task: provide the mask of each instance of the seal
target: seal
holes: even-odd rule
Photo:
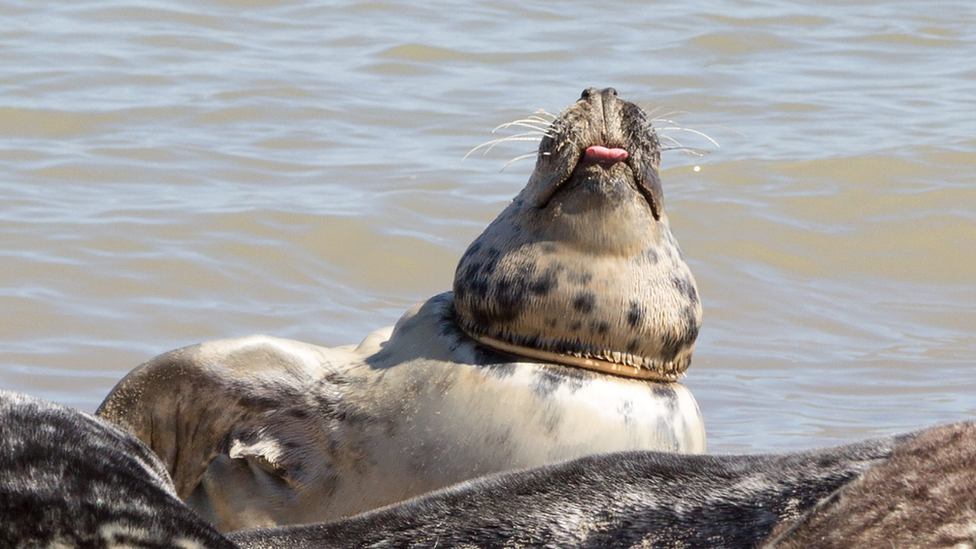
[[[361,547],[552,547],[575,548],[700,547],[721,548],[762,547],[768,549],[866,547],[971,547],[976,541],[976,424],[969,422],[830,448],[780,454],[705,456],[634,452],[590,456],[559,464],[479,478],[390,507],[328,524],[295,526],[266,531],[233,533],[229,537],[243,549]]]
[[[757,547],[787,549],[798,547],[965,547],[976,540],[976,423],[958,423],[831,448],[775,455],[699,456],[652,452],[630,452],[592,456],[529,470],[496,474],[466,482],[389,507],[332,523],[243,531],[224,537],[179,501],[162,462],[144,444],[115,425],[78,411],[21,394],[0,392],[0,546],[123,548],[194,547],[204,549],[447,546],[482,547],[516,546],[603,547]]]
[[[633,377],[675,381],[688,368],[701,322],[702,311],[695,281],[672,234],[664,206],[660,173],[661,144],[646,114],[632,103],[619,99],[614,88],[599,90],[585,89],[580,100],[560,114],[541,140],[536,167],[526,187],[469,247],[458,264],[453,289],[459,324],[475,340],[500,350],[534,358]]]
[[[200,519],[180,501],[162,463],[144,444],[115,425],[75,410],[21,394],[0,390],[0,546],[12,548],[41,547],[84,547],[94,549],[152,547],[196,547],[208,549],[234,549],[234,544]]]
[[[263,336],[208,342],[160,355],[132,371],[108,395],[96,414],[122,426],[158,453],[189,506],[223,530],[332,520],[399,501],[467,479],[499,471],[531,467],[600,452],[623,450],[656,450],[697,453],[705,450],[704,427],[696,402],[686,387],[671,381],[687,366],[701,314],[693,281],[668,230],[657,171],[660,147],[642,112],[610,90],[588,90],[556,120],[540,144],[537,165],[526,189],[473,244],[458,266],[454,292],[437,295],[407,312],[394,327],[373,333],[358,346],[330,348]]]

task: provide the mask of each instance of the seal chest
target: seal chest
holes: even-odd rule
[[[454,302],[460,326],[476,340],[499,349],[536,358],[628,376],[675,381],[689,366],[702,315],[695,281],[678,248],[665,213],[659,171],[661,146],[646,114],[630,102],[619,99],[614,89],[589,89],[554,121],[540,144],[536,167],[525,189],[469,247],[457,267],[454,284]]]

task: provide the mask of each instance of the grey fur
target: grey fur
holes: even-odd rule
[[[185,548],[232,549],[234,545],[200,519],[178,499],[163,465],[145,445],[112,424],[69,408],[15,393],[0,390],[0,548],[36,548],[43,547],[101,549],[181,547]]]
[[[914,549],[943,548],[976,548],[976,423],[963,423],[922,431],[913,439],[897,446],[891,458],[869,470],[862,476],[820,503],[798,520],[783,524],[764,547],[768,549],[797,549],[804,548],[837,549],[850,547],[873,548],[910,547]]]
[[[609,547],[762,547],[769,549],[864,547],[960,548],[976,546],[976,423],[961,423],[839,447],[778,455],[728,456],[686,456],[648,451],[593,456],[530,470],[498,474],[459,484],[406,502],[333,523],[239,532],[224,538],[179,502],[160,462],[144,445],[117,427],[83,413],[26,396],[0,391],[0,547],[233,549],[289,549],[343,547]]]
[[[842,487],[891,457],[893,450],[911,443],[918,435],[910,434],[826,449],[773,455],[717,456],[688,456],[649,452],[624,453],[593,456],[531,470],[505,473],[474,480],[400,504],[329,524],[276,529],[258,533],[242,532],[230,537],[244,548],[411,547],[430,547],[675,548],[755,548],[779,523],[794,520]]]

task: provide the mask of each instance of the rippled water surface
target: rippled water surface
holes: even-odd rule
[[[0,385],[91,410],[126,371],[160,352],[206,339],[265,333],[331,345],[356,342],[376,327],[392,324],[409,305],[448,288],[462,250],[525,183],[533,161],[500,167],[535,144],[509,144],[461,161],[467,150],[494,137],[490,129],[540,108],[556,113],[589,86],[615,86],[622,96],[716,139],[719,148],[692,132],[661,129],[686,146],[710,150],[703,158],[672,150],[663,157],[666,203],[676,236],[698,279],[706,316],[688,382],[705,414],[711,451],[766,451],[818,445],[976,416],[976,5],[965,1],[769,2],[765,1],[631,2],[428,2],[415,7],[383,2],[122,0],[118,2],[7,0],[0,7]]]

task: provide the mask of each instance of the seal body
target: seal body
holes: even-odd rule
[[[701,456],[638,452],[593,456],[525,471],[503,473],[471,481],[396,505],[330,524],[291,527],[262,532],[233,534],[229,537],[245,549],[357,547],[457,547],[664,548],[685,547],[732,548],[933,547],[973,547],[976,534],[976,424],[964,423],[832,448],[773,455]]]
[[[159,454],[174,479],[178,494],[197,512],[224,530],[331,520],[389,504],[464,480],[493,472],[529,467],[605,451],[636,449],[700,452],[705,448],[703,423],[695,400],[683,385],[630,379],[559,365],[526,361],[473,343],[455,324],[451,293],[442,294],[409,311],[392,331],[374,333],[357,348],[328,348],[262,336],[210,342],[164,354],[137,368],[117,385],[96,413],[126,428]]]
[[[48,547],[81,547],[95,549],[176,547],[210,549],[231,549],[235,546],[198,517],[179,500],[163,464],[145,445],[113,424],[74,410],[24,395],[0,390],[0,546],[7,548]]]
[[[374,334],[357,348],[328,348],[265,337],[210,342],[165,354],[136,369],[108,395],[97,413],[129,429],[163,458],[182,498],[223,530],[334,519],[385,505],[479,475],[614,450],[704,451],[704,430],[698,406],[686,388],[673,382],[687,367],[702,314],[697,292],[668,227],[658,172],[660,145],[644,113],[609,90],[588,90],[550,125],[540,144],[537,166],[526,188],[471,246],[458,266],[453,293],[440,294],[404,316],[393,331]]]

